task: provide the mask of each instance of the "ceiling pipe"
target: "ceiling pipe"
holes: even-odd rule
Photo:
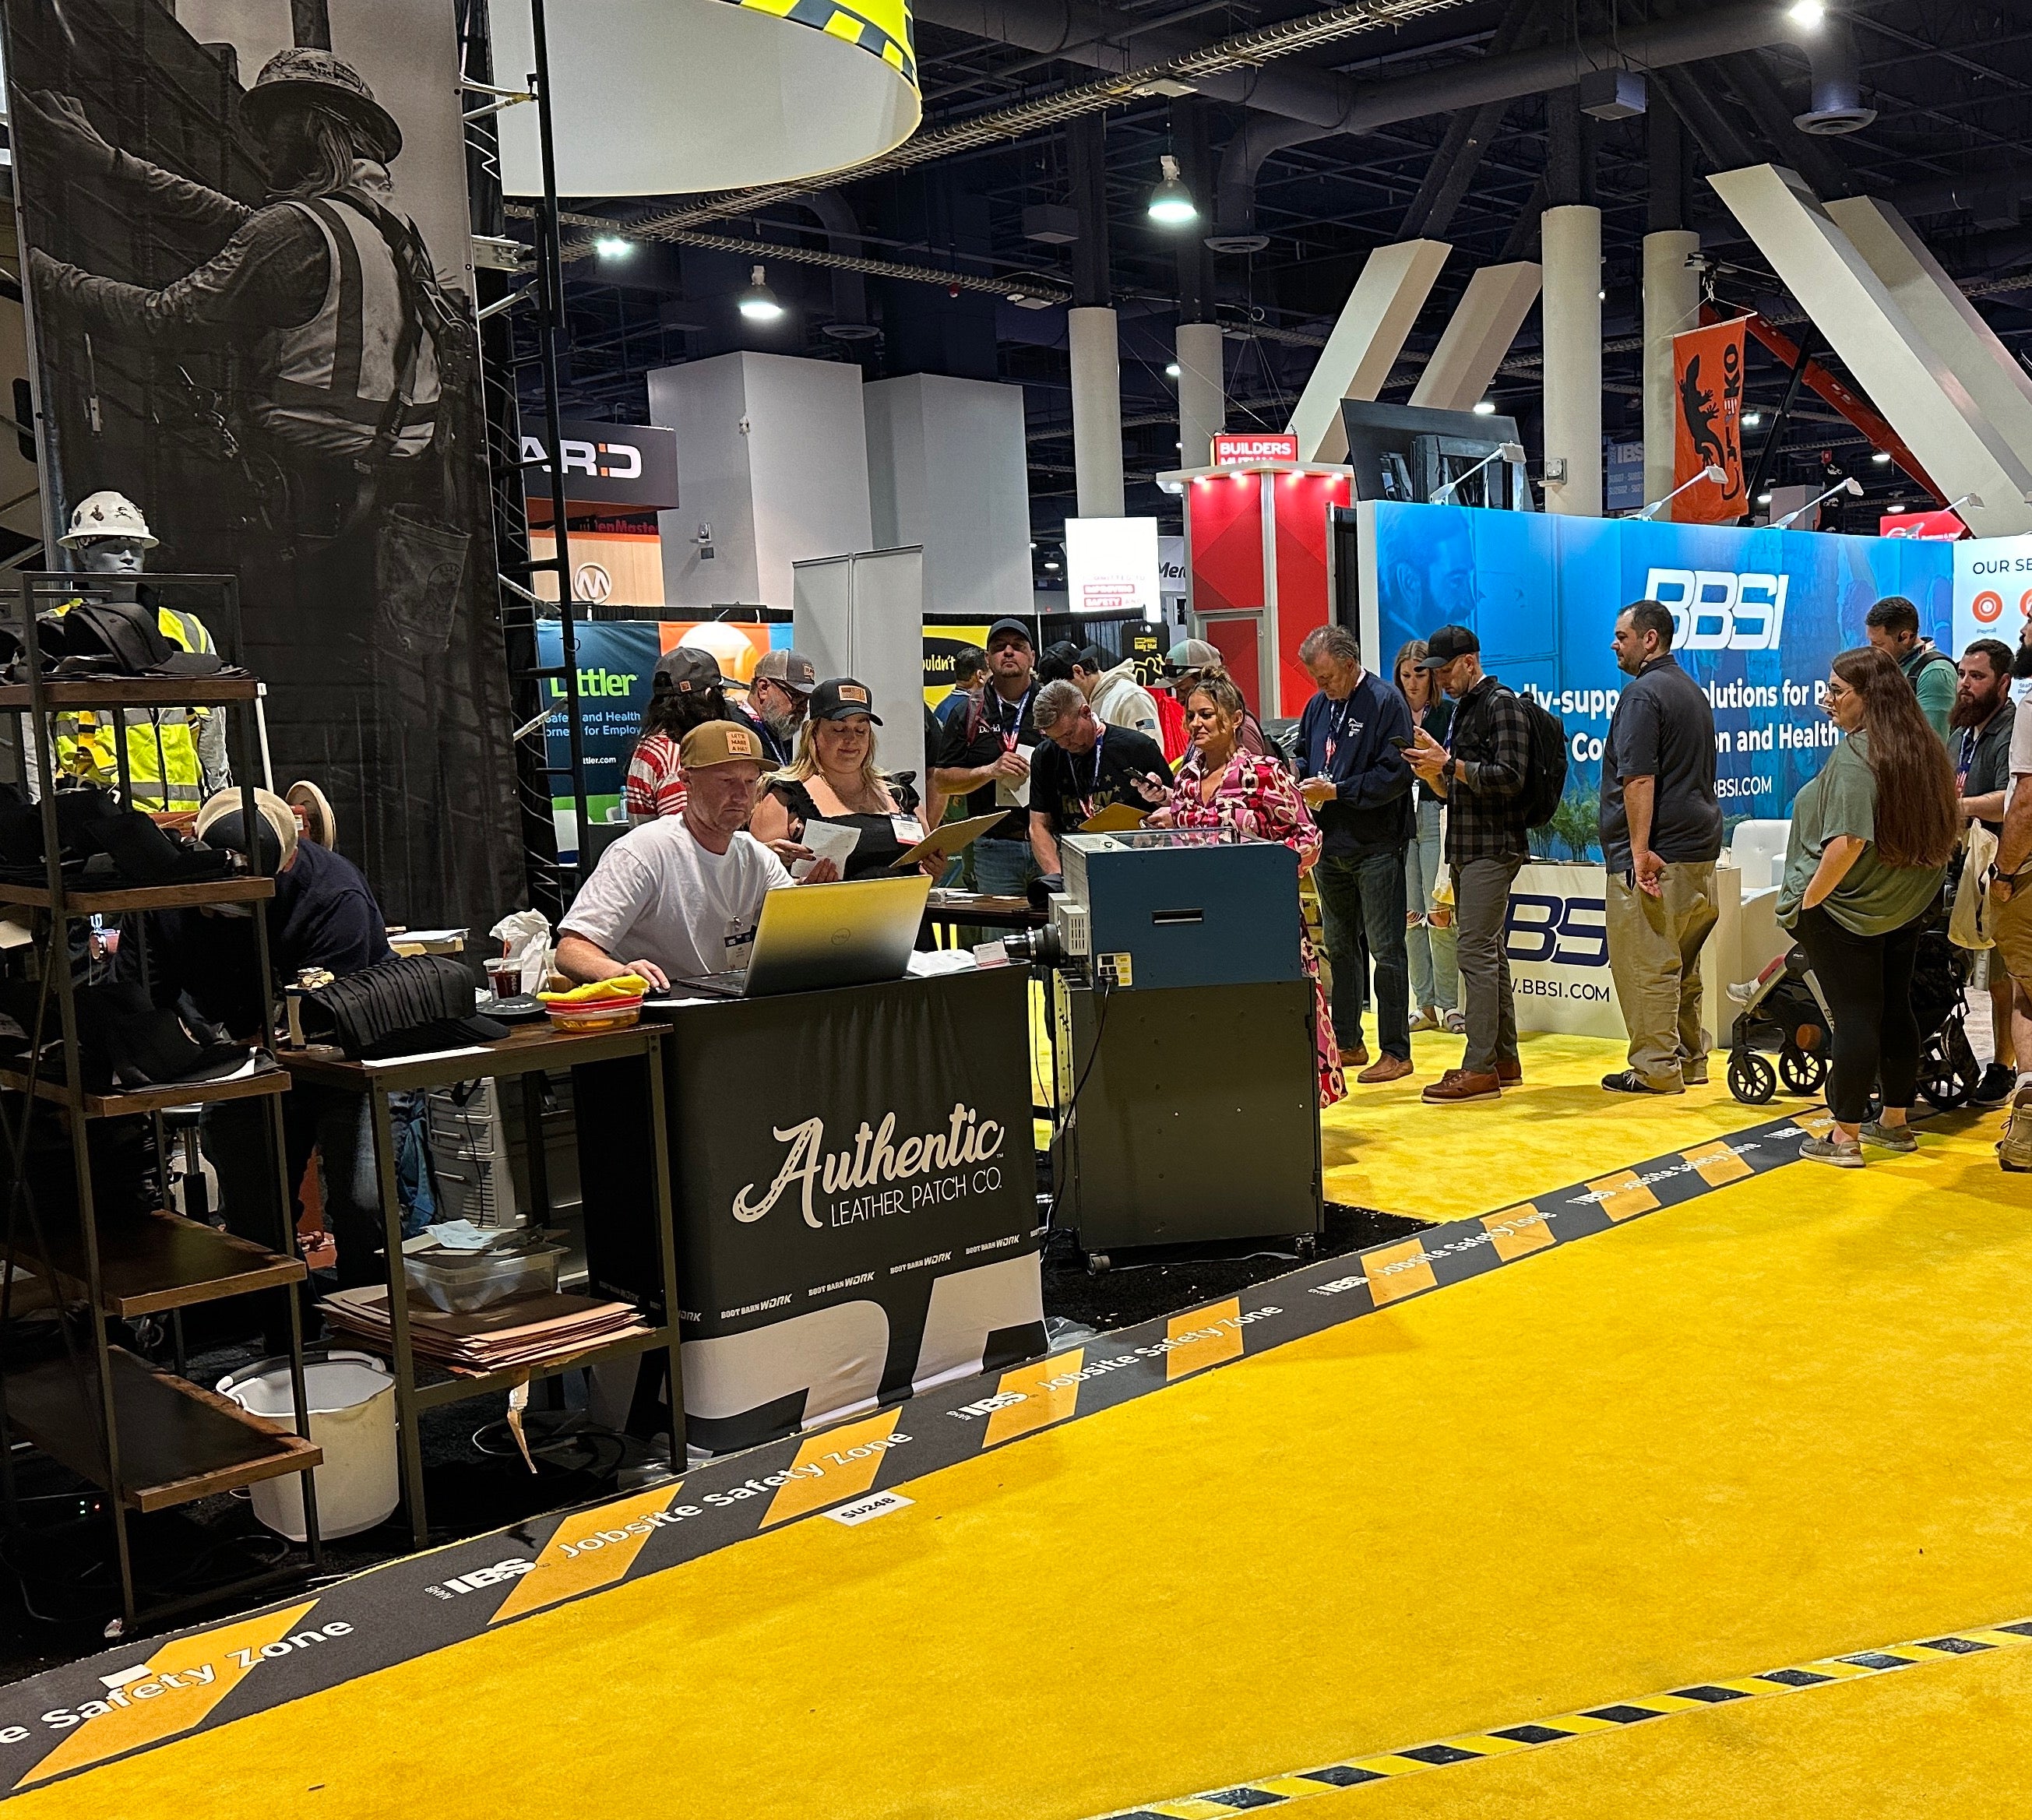
[[[1795,117],[1793,124],[1801,133],[1821,136],[1847,134],[1863,129],[1874,121],[1877,110],[1864,105],[1858,52],[1852,29],[1845,18],[1826,17],[1817,32],[1806,41],[1810,66],[1812,97],[1808,110]]]
[[[1596,39],[1488,58],[1373,87],[1334,78],[1346,99],[1335,119],[1322,125],[1315,117],[1285,126],[1253,121],[1229,144],[1217,183],[1216,223],[1210,241],[1261,245],[1254,221],[1254,189],[1263,163],[1275,152],[1331,135],[1366,133],[1418,118],[1569,88],[1589,71],[1612,67],[1654,71],[1802,38],[1803,31],[1774,0],[1757,0],[1624,32],[1616,40]]]
[[[864,274],[850,267],[835,267],[831,276],[833,310],[832,320],[823,325],[823,332],[831,338],[850,342],[871,339],[880,332],[868,319]],[[828,249],[835,254],[852,255],[861,245],[860,224],[850,204],[837,192],[824,192],[791,200],[791,204],[812,215],[826,230]]]

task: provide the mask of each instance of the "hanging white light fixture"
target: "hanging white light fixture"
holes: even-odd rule
[[[1172,154],[1160,155],[1160,179],[1151,192],[1147,211],[1151,219],[1164,226],[1181,226],[1196,221],[1199,213],[1190,192],[1182,178],[1179,164]]]
[[[758,263],[752,267],[750,286],[737,297],[737,308],[745,319],[759,323],[773,322],[784,315],[784,308],[764,280],[764,267]]]

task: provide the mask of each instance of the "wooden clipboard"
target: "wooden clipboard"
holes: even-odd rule
[[[1126,802],[1116,802],[1101,809],[1081,824],[1080,832],[1093,834],[1127,832],[1143,826],[1147,812],[1137,809]]]
[[[988,831],[1006,820],[1011,811],[1005,809],[956,822],[944,822],[892,862],[892,869],[905,869],[919,865],[926,859],[948,860]]]

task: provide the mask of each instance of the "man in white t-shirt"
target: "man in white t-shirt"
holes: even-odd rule
[[[2004,1137],[1997,1147],[2001,1164],[2008,1172],[2032,1172],[2032,710],[2020,704],[2009,753],[2010,786],[1989,890],[1994,943],[1991,964],[2004,966],[2014,985],[2012,1022],[2021,1082],[2013,1100]],[[2014,667],[2014,676],[2032,675],[2032,622],[2027,622]]]
[[[662,988],[673,978],[695,977],[747,965],[765,894],[794,882],[778,857],[745,832],[767,757],[754,730],[725,721],[709,721],[690,730],[681,743],[680,760],[689,790],[682,813],[643,824],[607,849],[560,925],[559,970],[581,983],[634,972]],[[815,864],[804,883],[825,883],[839,877],[833,861]]]

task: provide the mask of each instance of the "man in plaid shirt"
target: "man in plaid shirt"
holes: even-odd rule
[[[1422,1099],[1435,1104],[1498,1099],[1503,1088],[1522,1080],[1504,934],[1511,887],[1530,851],[1524,808],[1530,764],[1530,724],[1518,696],[1481,668],[1478,637],[1466,626],[1447,626],[1432,634],[1422,664],[1458,704],[1452,720],[1451,752],[1419,727],[1406,760],[1447,802],[1446,856],[1453,875],[1459,957],[1467,1030],[1463,1063],[1425,1089]]]

